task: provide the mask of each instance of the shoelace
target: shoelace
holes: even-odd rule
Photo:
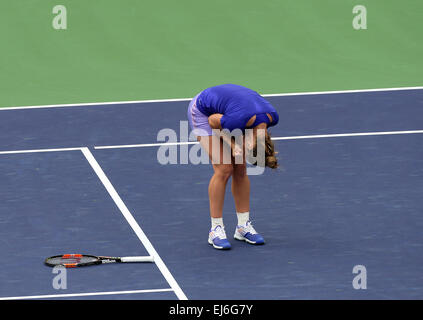
[[[252,224],[250,221],[247,221],[246,225],[242,226],[243,231],[245,231],[245,233],[257,234],[257,233]]]
[[[219,237],[221,239],[226,239],[226,234],[223,227],[219,226],[217,226],[213,231],[215,236]]]

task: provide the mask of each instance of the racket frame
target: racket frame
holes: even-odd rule
[[[71,268],[103,264],[112,263],[121,263],[150,262],[154,262],[154,258],[151,256],[142,256],[122,257],[100,256],[91,255],[83,254],[63,254],[49,257],[45,259],[44,263],[48,266],[53,267],[58,266],[62,266],[67,268]],[[64,263],[54,264],[48,261],[51,259],[57,258],[68,259],[81,259],[84,257],[94,258],[94,260],[87,262],[78,262]]]

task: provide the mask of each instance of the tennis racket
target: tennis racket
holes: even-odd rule
[[[154,262],[154,258],[151,256],[143,256],[121,257],[97,256],[92,255],[78,254],[64,254],[50,257],[45,260],[45,265],[52,267],[59,266],[63,266],[67,268],[72,268],[79,267],[96,265],[108,263],[124,263],[147,262]]]

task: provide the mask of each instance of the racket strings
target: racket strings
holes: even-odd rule
[[[94,262],[98,260],[97,258],[88,256],[85,256],[77,254],[65,254],[65,255],[53,257],[47,259],[46,262],[47,263],[51,265],[62,265],[66,267],[75,267],[80,264],[85,264]]]

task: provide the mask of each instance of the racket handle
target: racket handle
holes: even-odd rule
[[[121,257],[121,262],[154,262],[154,258],[151,256],[134,256],[130,257]]]

